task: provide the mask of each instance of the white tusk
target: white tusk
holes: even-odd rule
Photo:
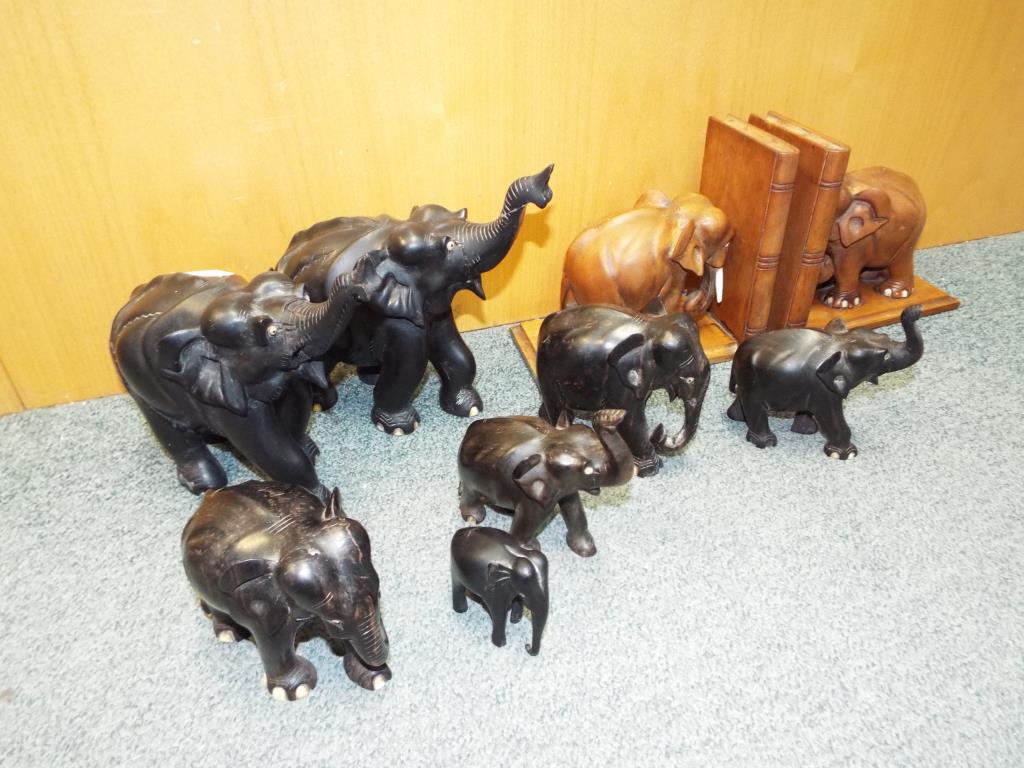
[[[724,278],[724,269],[720,268],[711,268],[714,273],[716,303],[721,303],[723,294]]]

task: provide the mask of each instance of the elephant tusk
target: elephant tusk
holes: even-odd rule
[[[711,267],[714,277],[715,289],[716,303],[721,303],[723,294],[724,280],[724,269]]]

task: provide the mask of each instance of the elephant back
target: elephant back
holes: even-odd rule
[[[375,218],[363,217],[340,217],[318,223],[294,235],[286,251],[279,261],[276,268],[297,282],[304,283],[312,301],[322,301],[326,299],[331,285],[336,277],[352,269],[360,257],[371,251],[381,248],[396,221],[390,217],[383,215]]]
[[[583,350],[591,351],[600,348],[607,354],[628,337],[637,333],[644,335],[647,329],[647,324],[640,315],[620,307],[610,305],[592,304],[569,307],[551,314],[543,321],[538,338],[538,367],[567,359],[566,354]]]
[[[138,287],[133,291],[129,300],[116,315],[111,328],[111,344],[130,326],[141,320],[163,315],[197,294],[207,291],[214,295],[243,287],[245,283],[243,279],[234,275],[227,277],[206,277],[184,273],[174,273],[154,277],[150,282]]]
[[[890,196],[893,214],[903,221],[924,223],[926,215],[926,208],[923,196],[915,181],[908,175],[883,166],[874,166],[850,172],[846,175],[844,186],[856,197],[856,190],[870,188],[884,189]]]

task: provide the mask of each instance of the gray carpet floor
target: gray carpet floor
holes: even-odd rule
[[[455,615],[450,605],[447,545],[458,527],[455,457],[466,423],[438,410],[436,376],[427,376],[417,402],[424,424],[412,437],[385,437],[368,422],[372,391],[349,375],[336,410],[315,416],[311,432],[322,448],[320,477],[342,489],[346,510],[371,532],[395,679],[377,694],[355,688],[321,640],[303,647],[321,677],[309,700],[285,704],[266,695],[254,645],[219,645],[193,597],[180,565],[179,534],[197,501],[175,482],[174,470],[127,397],[115,397],[13,415],[0,420],[0,762],[4,765],[447,765],[900,766],[1021,766],[1024,762],[1024,485],[1021,469],[1024,368],[1016,287],[1024,283],[1024,233],[929,250],[918,255],[918,272],[964,300],[960,311],[922,320],[926,352],[918,366],[854,391],[845,408],[861,455],[845,464],[824,457],[821,437],[795,435],[777,419],[778,448],[760,451],[744,441],[744,427],[726,419],[728,365],[716,366],[698,436],[656,476],[585,500],[599,554],[586,561],[568,551],[559,519],[540,538],[550,560],[552,608],[541,656],[527,656],[528,623],[510,626],[508,646],[494,648],[482,607]],[[478,383],[488,415],[535,413],[538,395],[505,327],[466,335],[479,363]],[[232,482],[252,477],[237,461],[222,453]],[[682,412],[659,395],[652,410],[673,419]]]

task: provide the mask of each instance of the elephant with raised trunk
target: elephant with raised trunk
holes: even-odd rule
[[[305,285],[313,299],[323,297],[338,275],[351,269],[357,258],[373,250],[384,256],[377,269],[384,282],[323,357],[329,372],[339,361],[356,365],[362,380],[375,384],[372,419],[379,429],[395,435],[409,434],[419,426],[420,418],[412,402],[429,360],[441,379],[440,404],[446,412],[462,417],[475,415],[483,409],[481,398],[473,386],[477,363],[455,327],[451,306],[453,294],[466,288],[484,299],[481,275],[497,266],[512,247],[530,203],[544,209],[553,196],[548,183],[553,165],[537,174],[518,179],[508,188],[500,214],[490,223],[469,223],[466,210],[451,211],[439,205],[416,206],[406,221],[387,216],[340,218],[320,223],[295,235],[277,268]],[[330,408],[337,396],[331,389],[322,393],[322,405]]]
[[[110,339],[111,354],[124,383],[156,435],[176,463],[179,481],[195,494],[226,485],[225,471],[206,446],[208,441],[226,440],[270,479],[299,485],[326,499],[326,490],[319,482],[313,463],[319,450],[306,434],[314,389],[329,386],[321,358],[363,300],[381,284],[370,257],[355,263],[353,271],[338,275],[321,302],[311,302],[301,286],[277,271],[265,272],[247,283],[241,277],[177,273],[159,276],[135,290],[114,319]]]
[[[520,416],[484,419],[475,422],[468,428],[459,451],[460,513],[466,521],[479,525],[486,516],[485,505],[514,516],[509,535],[524,546],[536,546],[535,539],[560,509],[567,528],[566,540],[571,550],[585,558],[597,553],[578,492],[583,491],[597,495],[602,487],[621,485],[629,481],[634,473],[629,447],[617,431],[624,414],[619,410],[603,410],[594,415],[593,429],[580,425],[570,425],[564,417],[555,426],[537,417]]]
[[[820,428],[826,439],[824,450],[829,457],[844,460],[857,455],[857,447],[851,443],[851,432],[843,414],[843,402],[853,388],[866,380],[876,385],[880,375],[909,368],[921,358],[924,348],[923,339],[916,324],[923,313],[919,304],[902,311],[901,319],[906,341],[898,342],[886,335],[869,329],[848,330],[844,322],[837,317],[822,331],[807,329],[784,329],[759,334],[741,342],[733,361],[730,390],[737,396],[727,411],[729,418],[747,423],[747,440],[759,448],[777,445],[777,440],[768,423],[768,411],[796,412],[791,431],[811,435]]]
[[[696,432],[710,377],[710,365],[702,347],[697,326],[689,315],[680,313],[657,316],[643,315],[611,306],[591,305],[567,308],[546,317],[538,335],[537,378],[542,397],[541,416],[553,423],[564,410],[571,416],[609,407],[623,409],[626,414],[618,430],[629,446],[640,477],[655,475],[663,464],[657,453],[671,455],[683,450]],[[667,391],[669,399],[682,398],[686,414],[678,430],[670,436],[661,423],[650,432],[644,411],[650,395],[659,388]]]
[[[297,643],[312,636],[322,636],[336,655],[343,655],[346,674],[359,686],[374,691],[391,679],[388,638],[381,619],[379,579],[371,560],[369,535],[360,523],[344,515],[336,488],[326,504],[302,489],[281,484],[251,481],[207,494],[182,533],[183,564],[188,578],[212,620],[216,637],[224,643],[252,637],[259,652],[266,674],[264,684],[276,700],[301,700],[317,685],[316,667],[295,652]]]
[[[485,528],[463,528],[454,534],[451,544],[451,569],[453,609],[460,614],[468,609],[467,592],[477,597],[488,611],[492,621],[492,643],[499,647],[506,645],[506,619],[516,624],[521,620],[524,606],[532,612],[532,642],[525,647],[531,655],[539,654],[542,635],[547,621],[549,605],[548,586],[548,560],[539,549],[525,547],[503,530]]]

